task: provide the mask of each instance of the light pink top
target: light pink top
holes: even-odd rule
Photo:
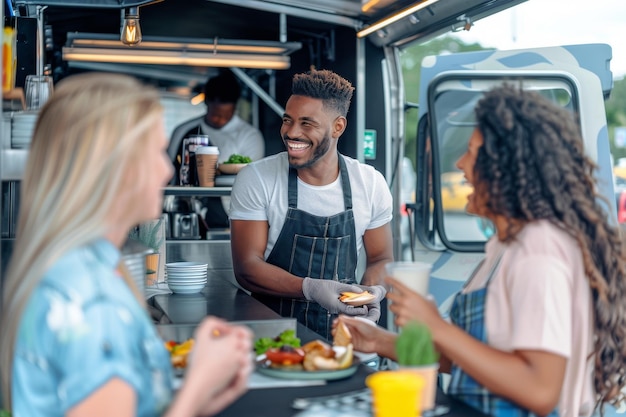
[[[593,361],[587,358],[593,349],[593,315],[591,293],[584,271],[581,251],[573,238],[546,221],[538,221],[525,226],[515,241],[505,244],[494,237],[487,243],[485,265],[464,291],[470,291],[483,287],[491,264],[505,250],[499,269],[489,285],[486,304],[486,325],[489,345],[504,351],[523,350],[544,350],[569,358],[559,403],[560,417],[589,416],[594,406]]]

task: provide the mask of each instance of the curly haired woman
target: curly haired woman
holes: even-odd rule
[[[488,218],[495,224],[497,232],[487,243],[485,260],[455,299],[450,313],[451,323],[442,319],[433,304],[395,280],[387,278],[393,290],[388,296],[398,326],[413,320],[421,321],[431,329],[436,346],[442,355],[441,370],[452,372],[449,394],[490,415],[499,416],[590,416],[597,403],[623,401],[626,354],[623,343],[626,338],[626,271],[618,229],[607,222],[608,217],[599,201],[592,175],[595,165],[584,153],[581,134],[572,114],[536,93],[505,85],[487,92],[475,107],[477,126],[470,138],[467,151],[456,163],[475,190],[468,198],[467,212]],[[341,316],[352,331],[356,350],[377,352],[395,360],[394,343],[396,334]]]

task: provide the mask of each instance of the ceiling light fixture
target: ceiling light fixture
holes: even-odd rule
[[[130,46],[134,46],[138,44],[142,41],[142,37],[140,25],[139,20],[139,7],[130,7],[124,10],[124,20],[122,29],[120,37],[121,42],[126,45]]]
[[[385,27],[417,12],[418,11],[430,6],[440,0],[425,0],[420,2],[402,10],[367,27],[357,32],[357,37],[362,38],[367,36]]]
[[[71,61],[117,63],[140,64],[169,65],[181,65],[211,67],[232,67],[270,69],[288,69],[290,65],[290,58],[286,56],[250,54],[229,54],[191,53],[183,51],[163,51],[104,49],[63,47],[63,60]]]
[[[202,39],[191,38],[147,37],[142,42],[131,49],[121,45],[114,35],[86,33],[68,33],[66,46],[61,50],[65,61],[109,63],[159,65],[184,65],[200,67],[231,67],[269,69],[287,69],[291,66],[289,54],[300,49],[302,45],[298,42],[251,41],[220,39],[216,38],[211,42],[207,42]]]

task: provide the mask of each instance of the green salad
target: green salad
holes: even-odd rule
[[[300,347],[301,343],[300,339],[296,335],[294,330],[285,330],[278,336],[274,338],[266,337],[261,338],[256,341],[254,346],[256,354],[260,355],[264,353],[271,348],[279,348],[284,345],[295,347]]]
[[[252,162],[251,158],[247,156],[243,156],[238,154],[233,154],[223,163],[228,164],[246,164]]]

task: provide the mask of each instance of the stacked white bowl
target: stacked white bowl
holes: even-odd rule
[[[194,294],[200,292],[205,286],[207,282],[207,263],[191,262],[175,262],[173,263],[166,263],[166,273],[168,286],[174,293],[185,294]]]

